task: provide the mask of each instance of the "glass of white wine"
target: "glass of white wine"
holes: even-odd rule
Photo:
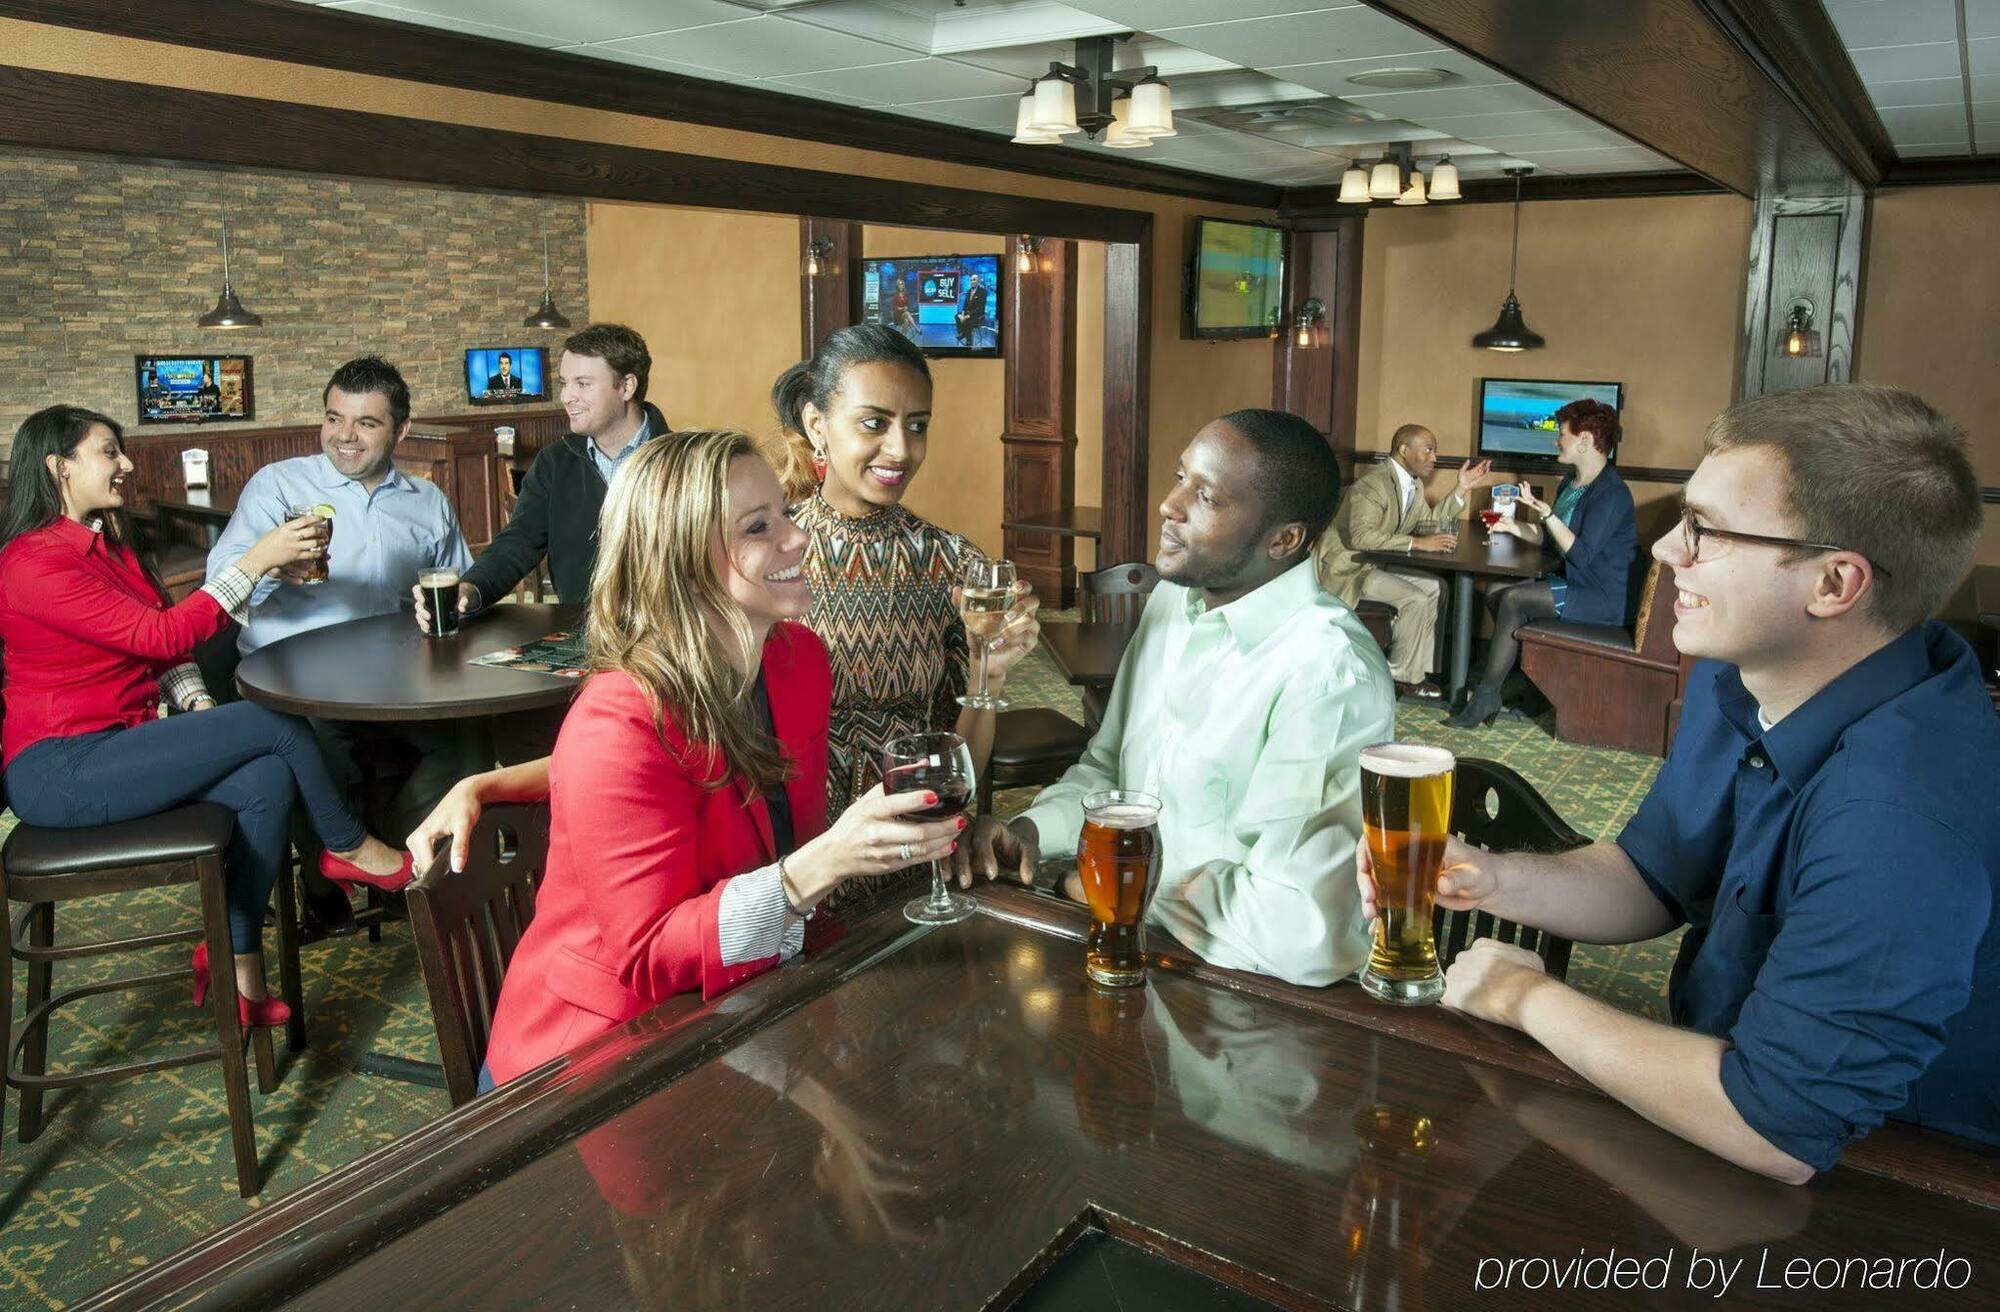
[[[958,698],[960,704],[970,708],[1000,710],[1010,705],[1005,699],[988,693],[987,658],[991,643],[1001,634],[1014,598],[1016,572],[1014,564],[1008,560],[977,557],[966,560],[961,579],[961,613],[968,637],[971,680],[969,694]]]

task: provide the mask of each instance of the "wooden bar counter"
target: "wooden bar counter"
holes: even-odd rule
[[[1042,1280],[1072,1243],[1120,1242],[1161,1257],[1211,1296],[1149,1305],[1375,1309],[1681,1306],[1991,1308],[2000,1297],[1999,1155],[1947,1138],[1890,1130],[1851,1150],[1848,1163],[1800,1190],[1763,1180],[1692,1149],[1582,1085],[1520,1036],[1449,1013],[1375,1005],[1350,984],[1308,991],[1203,965],[1167,941],[1143,990],[1097,991],[1083,979],[1080,911],[1017,889],[981,889],[981,915],[960,925],[920,931],[890,906],[857,921],[840,941],[710,1004],[681,999],[272,1205],[81,1306],[372,1308],[969,1308],[1049,1305]],[[1881,1260],[1934,1259],[1883,1286]],[[1800,1270],[1819,1287],[1782,1288]]]

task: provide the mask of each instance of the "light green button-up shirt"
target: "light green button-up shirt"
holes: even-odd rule
[[[1210,962],[1308,985],[1331,984],[1361,965],[1368,946],[1354,879],[1354,849],[1361,830],[1358,751],[1393,737],[1394,689],[1384,656],[1349,607],[1319,587],[1309,559],[1241,599],[1210,611],[1198,591],[1164,582],[1156,586],[1120,667],[1102,724],[1082,759],[1028,809],[1045,856],[1073,856],[1081,833],[1083,797],[1104,788],[1138,789],[1161,797],[1162,877],[1148,917]]]

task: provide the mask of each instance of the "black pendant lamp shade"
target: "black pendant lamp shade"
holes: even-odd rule
[[[1521,179],[1530,170],[1525,167],[1507,170],[1515,178],[1513,245],[1510,263],[1509,291],[1494,325],[1473,337],[1473,345],[1478,348],[1502,352],[1516,352],[1545,347],[1545,340],[1526,326],[1520,303],[1515,293],[1515,279],[1518,263]]]
[[[552,299],[550,271],[549,240],[545,229],[544,236],[544,291],[539,307],[522,322],[524,327],[552,330],[572,327],[571,321],[556,308]]]
[[[224,266],[224,284],[215,307],[198,320],[198,327],[209,329],[232,329],[262,325],[262,318],[245,308],[232,287],[229,270],[229,251],[227,221],[225,214],[222,231],[222,246]]]

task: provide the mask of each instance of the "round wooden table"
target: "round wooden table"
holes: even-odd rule
[[[407,611],[325,626],[276,641],[242,658],[236,679],[245,697],[282,712],[337,720],[366,721],[458,720],[561,705],[574,695],[579,681],[555,675],[468,664],[475,657],[523,644],[582,622],[580,606],[501,603],[466,619],[457,636],[434,640],[421,633]]]
[[[1390,551],[1360,550],[1354,554],[1373,565],[1448,573],[1453,576],[1451,646],[1446,699],[1453,710],[1463,705],[1468,695],[1472,639],[1479,618],[1475,582],[1478,577],[1528,580],[1538,578],[1561,566],[1562,554],[1551,545],[1530,543],[1506,534],[1492,534],[1475,519],[1459,527],[1454,551]]]

